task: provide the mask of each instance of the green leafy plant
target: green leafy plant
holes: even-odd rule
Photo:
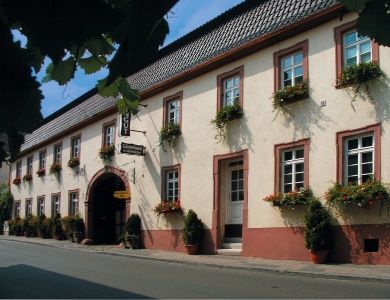
[[[330,250],[333,244],[332,226],[331,223],[331,218],[328,212],[317,199],[310,203],[304,222],[305,224],[305,245],[309,250],[313,251]]]
[[[31,174],[27,174],[23,176],[23,182],[31,182],[33,178]]]
[[[369,62],[367,63],[361,63],[357,65],[354,65],[343,68],[342,72],[338,74],[337,79],[337,86],[342,87],[351,86],[354,94],[351,100],[355,100],[357,96],[361,91],[362,87],[367,95],[372,101],[373,99],[369,89],[368,81],[377,80],[381,81],[384,77],[384,74],[377,63],[378,62]]]
[[[343,186],[336,182],[332,187],[331,186],[325,194],[325,198],[328,204],[340,208],[347,207],[351,207],[368,208],[375,204],[378,201],[382,203],[382,206],[385,202],[390,203],[390,199],[389,188],[380,181],[375,179],[371,179],[359,185],[350,184],[346,186]]]
[[[80,161],[78,157],[74,157],[70,159],[67,164],[69,168],[73,169],[77,168],[80,164]]]
[[[36,216],[30,215],[29,214],[26,218],[22,219],[21,225],[21,229],[25,237],[33,237],[37,236],[37,232],[39,221],[39,220]]]
[[[50,175],[54,175],[58,177],[61,173],[62,169],[62,166],[61,165],[57,163],[53,163],[50,167]]]
[[[182,213],[183,211],[179,201],[166,201],[164,200],[158,204],[153,208],[153,212],[158,215],[164,214],[177,213]]]
[[[13,204],[13,197],[11,192],[7,184],[1,184],[0,187],[0,232],[1,234],[3,230],[3,226],[4,222],[11,219],[11,216]]]
[[[52,217],[51,229],[52,227],[52,233],[55,239],[59,240],[63,239],[64,233],[61,220],[61,216],[58,212],[53,219]]]
[[[128,241],[129,242],[132,249],[138,249],[142,248],[142,244],[141,225],[141,219],[139,215],[135,213],[131,214],[126,224],[127,237]]]
[[[8,222],[9,228],[9,234],[12,235],[18,236],[22,235],[22,221],[19,216],[13,220],[9,220],[9,224]]]
[[[112,158],[115,154],[115,146],[113,145],[109,146],[106,146],[102,147],[99,151],[99,156],[105,166],[109,165],[112,159]]]
[[[39,237],[46,239],[51,237],[52,235],[52,222],[51,218],[46,218],[46,216],[45,215],[41,215],[40,217],[39,215],[39,220],[37,228],[38,233]]]
[[[159,138],[160,144],[163,148],[165,152],[165,145],[168,145],[169,148],[174,148],[176,145],[178,139],[181,134],[181,130],[180,125],[172,122],[170,122],[170,123],[160,130]]]
[[[39,176],[37,177],[42,177],[46,175],[46,170],[44,169],[40,169],[36,171],[36,174]]]
[[[185,214],[184,221],[184,227],[182,231],[183,233],[183,240],[186,245],[199,245],[200,242],[203,234],[203,225],[202,221],[198,218],[197,214],[191,209]]]
[[[219,110],[216,115],[214,119],[211,120],[211,124],[217,129],[217,133],[215,137],[219,142],[221,141],[225,141],[226,139],[226,133],[227,123],[232,120],[240,118],[243,116],[243,112],[241,107],[238,103],[234,103],[236,104],[226,106]]]
[[[273,206],[278,207],[288,207],[293,208],[298,205],[306,205],[308,204],[315,199],[312,190],[309,188],[299,188],[301,189],[295,191],[291,191],[287,193],[283,193],[274,195],[273,194],[266,197],[263,200],[272,204]]]
[[[17,178],[14,178],[12,182],[13,184],[18,186],[18,184],[19,186],[21,182],[21,178],[19,177],[15,177]]]
[[[68,239],[69,239],[73,242],[75,242],[79,243],[84,237],[84,230],[85,228],[83,219],[78,216],[79,215],[75,215],[73,216],[69,216],[62,218],[62,220],[64,232]]]
[[[306,97],[308,96],[309,92],[308,85],[306,81],[303,81],[303,82],[295,84],[294,86],[288,86],[278,90],[274,92],[272,97],[273,99],[273,107],[274,111],[278,111],[280,110],[284,112],[286,111],[286,104],[287,104],[291,101]]]

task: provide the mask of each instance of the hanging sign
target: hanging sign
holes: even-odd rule
[[[128,112],[127,114],[121,115],[120,131],[120,135],[123,136],[130,136],[130,129],[131,113]]]
[[[114,191],[113,197],[119,199],[125,199],[129,198],[129,193],[125,190],[121,191]]]
[[[131,155],[135,155],[144,156],[145,154],[145,147],[142,145],[131,144],[122,142],[120,148],[120,153],[123,153]]]

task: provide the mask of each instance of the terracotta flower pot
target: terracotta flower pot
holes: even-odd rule
[[[315,264],[323,264],[326,260],[329,250],[323,250],[319,251],[310,251],[311,257],[312,262]]]
[[[186,249],[188,254],[190,255],[194,255],[198,253],[198,245],[186,245]]]

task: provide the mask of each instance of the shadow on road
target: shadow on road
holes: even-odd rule
[[[128,298],[150,298],[145,296],[106,286],[88,281],[49,271],[22,264],[0,268],[0,298],[39,298],[54,299],[63,298],[112,298],[121,299]]]

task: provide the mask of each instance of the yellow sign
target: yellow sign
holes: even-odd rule
[[[129,193],[125,190],[123,191],[114,191],[113,197],[119,199],[125,199],[129,198]]]

